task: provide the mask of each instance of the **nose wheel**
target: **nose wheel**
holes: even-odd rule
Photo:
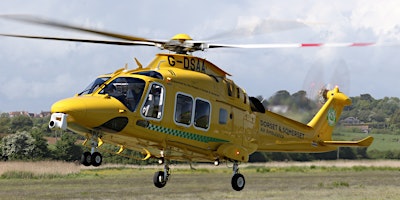
[[[81,157],[81,161],[79,162],[85,166],[89,166],[91,165],[96,167],[101,165],[102,163],[102,157],[101,153],[97,152],[92,153],[92,154],[89,152],[84,152]]]
[[[91,138],[91,152],[87,151],[82,154],[80,162],[84,165],[86,166],[90,166],[91,165],[96,167],[101,165],[102,163],[102,154],[97,151],[97,147],[104,143],[103,142],[97,135],[93,135]],[[86,143],[86,142],[87,141],[83,142]]]

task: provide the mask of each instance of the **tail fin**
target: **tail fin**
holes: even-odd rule
[[[331,136],[335,125],[341,114],[344,107],[350,105],[351,105],[351,101],[349,97],[339,91],[338,87],[335,87],[334,89],[326,92],[325,97],[327,100],[325,104],[308,124],[308,125],[316,130],[316,134],[315,136],[318,140],[323,141],[328,141],[333,140]]]
[[[327,101],[315,116],[307,125],[311,127],[315,130],[315,136],[314,136],[320,145],[327,146],[342,147],[340,146],[351,147],[358,146],[365,147],[369,146],[373,142],[373,138],[370,136],[359,141],[332,141],[332,133],[335,126],[345,106],[351,105],[351,101],[349,97],[339,91],[338,87],[333,88],[335,89],[326,92],[325,97]]]

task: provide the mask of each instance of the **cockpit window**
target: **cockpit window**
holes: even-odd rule
[[[99,77],[90,84],[80,93],[78,95],[92,94],[97,88],[98,90],[98,87],[108,80],[111,77]]]
[[[152,118],[156,120],[160,120],[162,118],[165,92],[164,87],[160,84],[156,83],[152,83],[150,87],[149,86],[149,91],[146,99],[143,106],[142,111],[143,116],[147,117],[148,118]]]
[[[145,83],[142,79],[126,77],[119,77],[114,80],[108,84],[107,84],[103,90],[98,93],[101,94],[107,94],[117,99],[126,106],[129,110],[133,112],[135,110],[139,103],[142,96],[145,85]]]

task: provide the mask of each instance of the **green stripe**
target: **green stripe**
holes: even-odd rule
[[[193,140],[206,143],[213,142],[228,142],[228,141],[221,139],[201,135],[183,131],[172,129],[160,126],[152,125],[154,124],[149,124],[148,129],[159,132],[167,134],[174,136],[180,137],[186,139]]]

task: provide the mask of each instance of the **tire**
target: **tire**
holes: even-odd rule
[[[243,175],[238,173],[239,174],[235,174],[232,178],[231,182],[232,186],[233,189],[237,191],[241,191],[244,188],[245,184],[245,179]]]
[[[102,163],[102,155],[98,152],[94,152],[91,156],[91,164],[96,167],[101,165]]]
[[[84,152],[81,157],[81,161],[80,159],[81,164],[83,164],[85,166],[90,166],[92,161],[91,157],[91,153],[89,152]]]
[[[156,171],[153,177],[153,179],[154,185],[158,188],[162,188],[166,185],[167,181],[165,181],[164,174],[164,172],[162,171],[158,171],[157,173]]]

